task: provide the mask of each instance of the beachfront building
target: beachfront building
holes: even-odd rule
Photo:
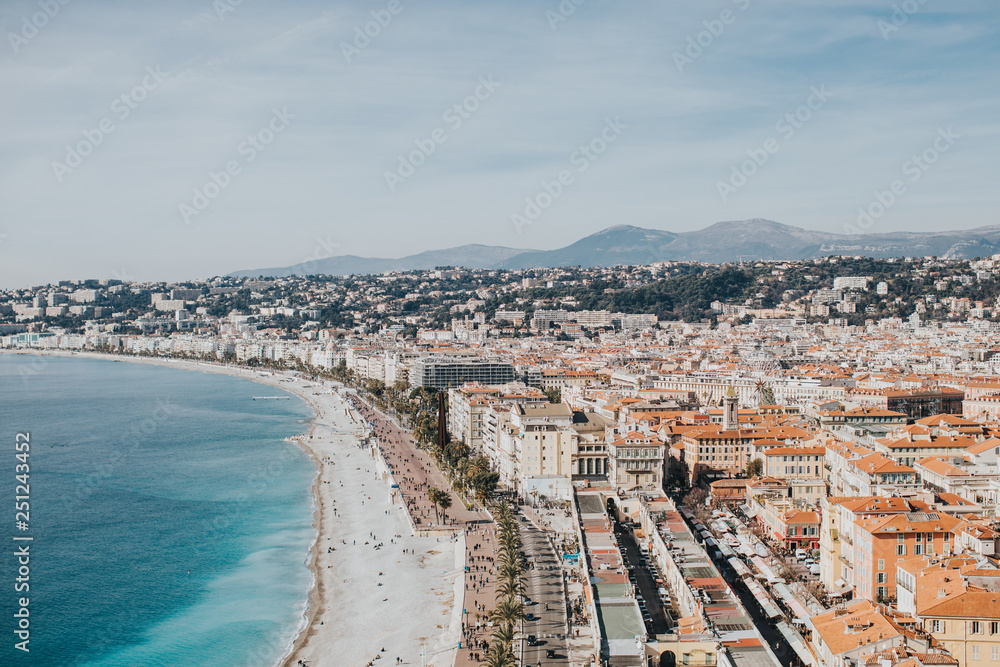
[[[460,386],[468,382],[476,382],[489,385],[503,384],[514,381],[516,376],[514,366],[509,363],[487,358],[475,357],[459,357],[429,356],[411,360],[408,378],[410,386],[431,388],[439,390]]]
[[[525,494],[534,489],[541,495],[553,498],[569,499],[569,480],[573,473],[572,463],[579,441],[579,434],[572,428],[573,413],[570,407],[564,403],[534,405],[517,404],[512,408],[510,422],[511,444],[519,463],[519,482],[517,486]]]
[[[491,448],[495,448],[496,438],[490,430],[489,413],[492,406],[498,404],[508,405],[517,404],[541,404],[548,403],[548,399],[541,391],[519,383],[489,386],[478,383],[467,383],[460,387],[448,389],[448,400],[447,429],[453,440],[463,440],[473,452],[487,454]]]
[[[472,452],[482,452],[484,436],[486,415],[491,405],[500,392],[497,387],[488,387],[478,384],[467,384],[457,388],[449,388],[448,395],[447,429],[452,439],[464,441]]]

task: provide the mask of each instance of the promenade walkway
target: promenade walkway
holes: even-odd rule
[[[496,528],[486,512],[468,510],[429,454],[420,448],[410,432],[356,396],[349,396],[353,407],[372,425],[382,455],[396,482],[405,507],[418,531],[451,529],[455,532],[465,531],[466,544],[461,649],[456,653],[455,667],[475,667],[484,659],[492,629],[486,619],[496,605]],[[445,517],[436,516],[433,506],[426,497],[430,486],[451,492],[452,504]]]
[[[496,594],[496,535],[495,526],[491,521],[475,525],[471,524],[467,527],[466,540],[466,565],[468,569],[465,582],[462,650],[458,651],[455,663],[456,667],[472,667],[478,665],[485,656],[492,629],[488,624],[488,614],[495,608]]]
[[[402,500],[417,530],[451,529],[455,532],[463,530],[466,522],[488,519],[487,514],[466,509],[461,499],[427,452],[419,448],[416,441],[409,432],[356,396],[349,395],[352,405],[373,427],[376,443],[399,488]],[[451,507],[442,515],[440,508],[437,513],[427,497],[427,491],[431,487],[449,491],[452,497]]]

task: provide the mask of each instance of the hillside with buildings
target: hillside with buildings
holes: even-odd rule
[[[566,576],[585,583],[567,603],[597,655],[621,666],[670,655],[680,664],[752,664],[756,658],[778,664],[982,665],[1000,659],[1000,525],[997,520],[1000,438],[1000,256],[968,260],[933,258],[870,259],[840,256],[814,260],[715,265],[671,262],[592,269],[399,271],[354,278],[223,278],[172,285],[93,280],[0,293],[0,346],[10,351],[83,352],[192,359],[302,374],[331,389],[346,384],[362,399],[403,419],[460,490],[482,497],[499,489],[538,511],[555,511],[566,520],[551,536],[566,556]],[[444,396],[444,433],[438,428],[438,396]]]

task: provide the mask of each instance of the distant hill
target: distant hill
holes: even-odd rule
[[[373,274],[394,271],[423,270],[432,269],[438,266],[458,266],[470,268],[492,267],[512,256],[522,254],[525,250],[503,247],[472,244],[447,249],[428,251],[396,259],[382,258],[368,258],[351,255],[336,256],[291,266],[237,271],[228,275],[236,277],[284,277],[296,275],[342,275]]]
[[[964,259],[1000,253],[1000,226],[930,233],[894,232],[851,236],[803,229],[763,219],[717,223],[697,231],[677,233],[625,225],[613,226],[555,250],[524,250],[497,246],[471,245],[420,253],[397,259],[372,258],[344,255],[287,267],[238,271],[229,275],[242,277],[306,275],[311,274],[343,275],[431,269],[437,266],[459,266],[467,268],[537,268],[571,266],[596,267],[649,264],[660,261],[694,261],[720,263],[744,260],[784,260],[809,259],[831,255],[853,255],[880,258],[911,256],[938,256],[951,259]]]

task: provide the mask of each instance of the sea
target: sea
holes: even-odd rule
[[[311,459],[287,437],[305,432],[313,412],[295,395],[248,380],[176,368],[104,360],[0,354],[0,508],[2,563],[0,578],[0,665],[119,667],[160,666],[226,666],[271,667],[285,655],[302,626],[312,577],[306,562],[314,538],[312,485],[316,471]],[[28,516],[16,516],[16,502],[27,502]],[[28,455],[19,457],[18,444],[28,441]],[[260,396],[284,396],[287,400],[253,400]]]

